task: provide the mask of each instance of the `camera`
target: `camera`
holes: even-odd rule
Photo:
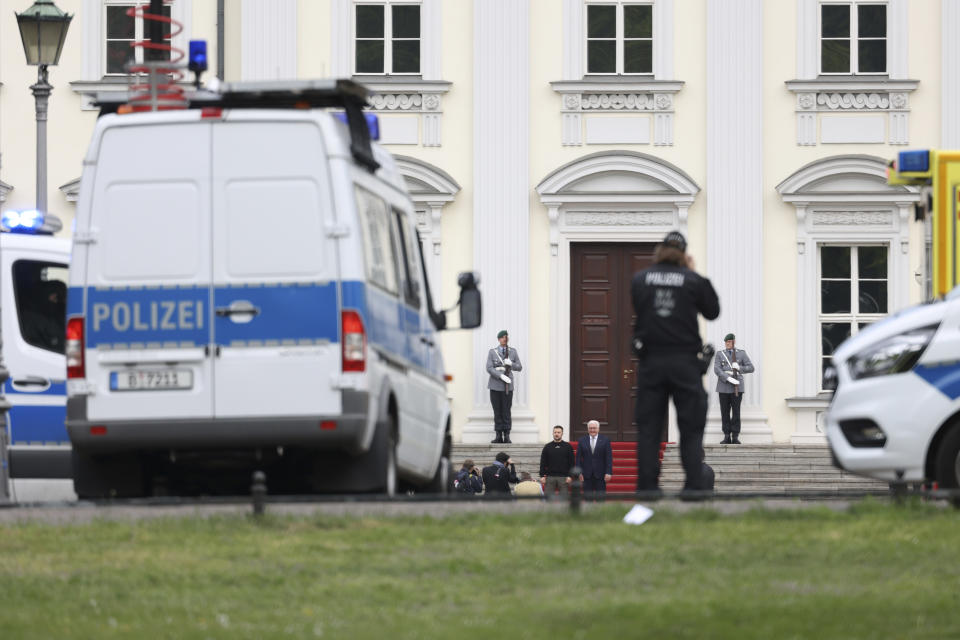
[[[715,354],[715,348],[710,344],[704,344],[697,354],[697,357],[701,375],[704,375],[709,370]]]

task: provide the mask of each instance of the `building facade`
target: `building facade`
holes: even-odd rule
[[[885,163],[903,148],[960,147],[960,57],[953,34],[960,25],[960,7],[949,0],[312,0],[173,0],[168,12],[183,28],[172,42],[184,50],[189,39],[208,40],[213,75],[227,81],[351,77],[375,90],[370,107],[381,116],[382,141],[398,158],[416,205],[429,276],[441,307],[455,302],[457,271],[480,271],[485,323],[477,331],[444,333],[456,441],[485,442],[494,434],[483,363],[499,329],[507,328],[522,360],[513,406],[514,442],[545,442],[554,423],[579,434],[592,418],[614,439],[633,440],[634,366],[627,346],[631,320],[628,286],[631,273],[650,262],[653,245],[672,229],[684,231],[699,270],[711,278],[721,298],[721,317],[703,325],[703,338],[717,345],[732,331],[758,368],[747,380],[741,438],[747,442],[824,442],[819,420],[829,398],[822,385],[822,369],[841,340],[891,312],[924,299],[929,270],[927,226],[914,219],[914,206],[925,197],[914,189],[886,186]],[[122,91],[130,41],[143,36],[143,21],[126,17],[131,0],[58,0],[58,6],[74,16],[59,66],[49,69],[53,89],[48,126],[49,201],[69,232],[83,154],[97,114],[90,97],[98,91]],[[30,1],[0,14],[0,208],[32,208],[34,197],[34,68],[26,66],[12,10],[23,11]],[[707,440],[720,438],[716,394],[712,393]]]

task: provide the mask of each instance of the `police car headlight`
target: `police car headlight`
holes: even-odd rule
[[[927,347],[939,325],[926,326],[884,340],[862,351],[851,358],[848,365],[850,374],[853,379],[859,379],[901,373],[911,370]]]

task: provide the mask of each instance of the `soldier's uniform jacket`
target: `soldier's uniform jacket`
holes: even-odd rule
[[[499,345],[489,350],[486,366],[486,369],[490,377],[488,383],[488,389],[499,391],[507,391],[507,384],[499,377],[505,373],[513,381],[513,372],[522,370],[522,366],[516,349],[508,346],[507,351],[512,364],[509,372],[506,372],[503,361],[507,356],[501,356],[501,348]],[[511,382],[509,391],[513,390],[514,385]]]
[[[740,367],[739,372],[732,369],[731,364],[734,360],[729,350],[723,349],[716,352],[714,367],[714,373],[718,376],[716,391],[720,393],[734,393],[734,391],[745,392],[745,387],[743,374],[754,372],[754,367],[745,351],[741,349],[736,349],[736,361]],[[740,381],[739,387],[734,385],[726,380],[729,375]]]

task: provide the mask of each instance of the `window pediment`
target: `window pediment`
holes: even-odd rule
[[[886,177],[887,162],[884,158],[860,154],[834,156],[815,161],[802,167],[778,185],[776,189],[786,202],[797,202],[805,200],[820,201],[868,200],[903,201],[912,201],[918,197],[915,188],[887,184]]]
[[[654,192],[663,193],[676,192],[663,182],[644,175],[622,171],[613,171],[589,176],[572,182],[563,189],[563,193],[573,193],[577,194],[618,192],[623,193],[649,193]]]

